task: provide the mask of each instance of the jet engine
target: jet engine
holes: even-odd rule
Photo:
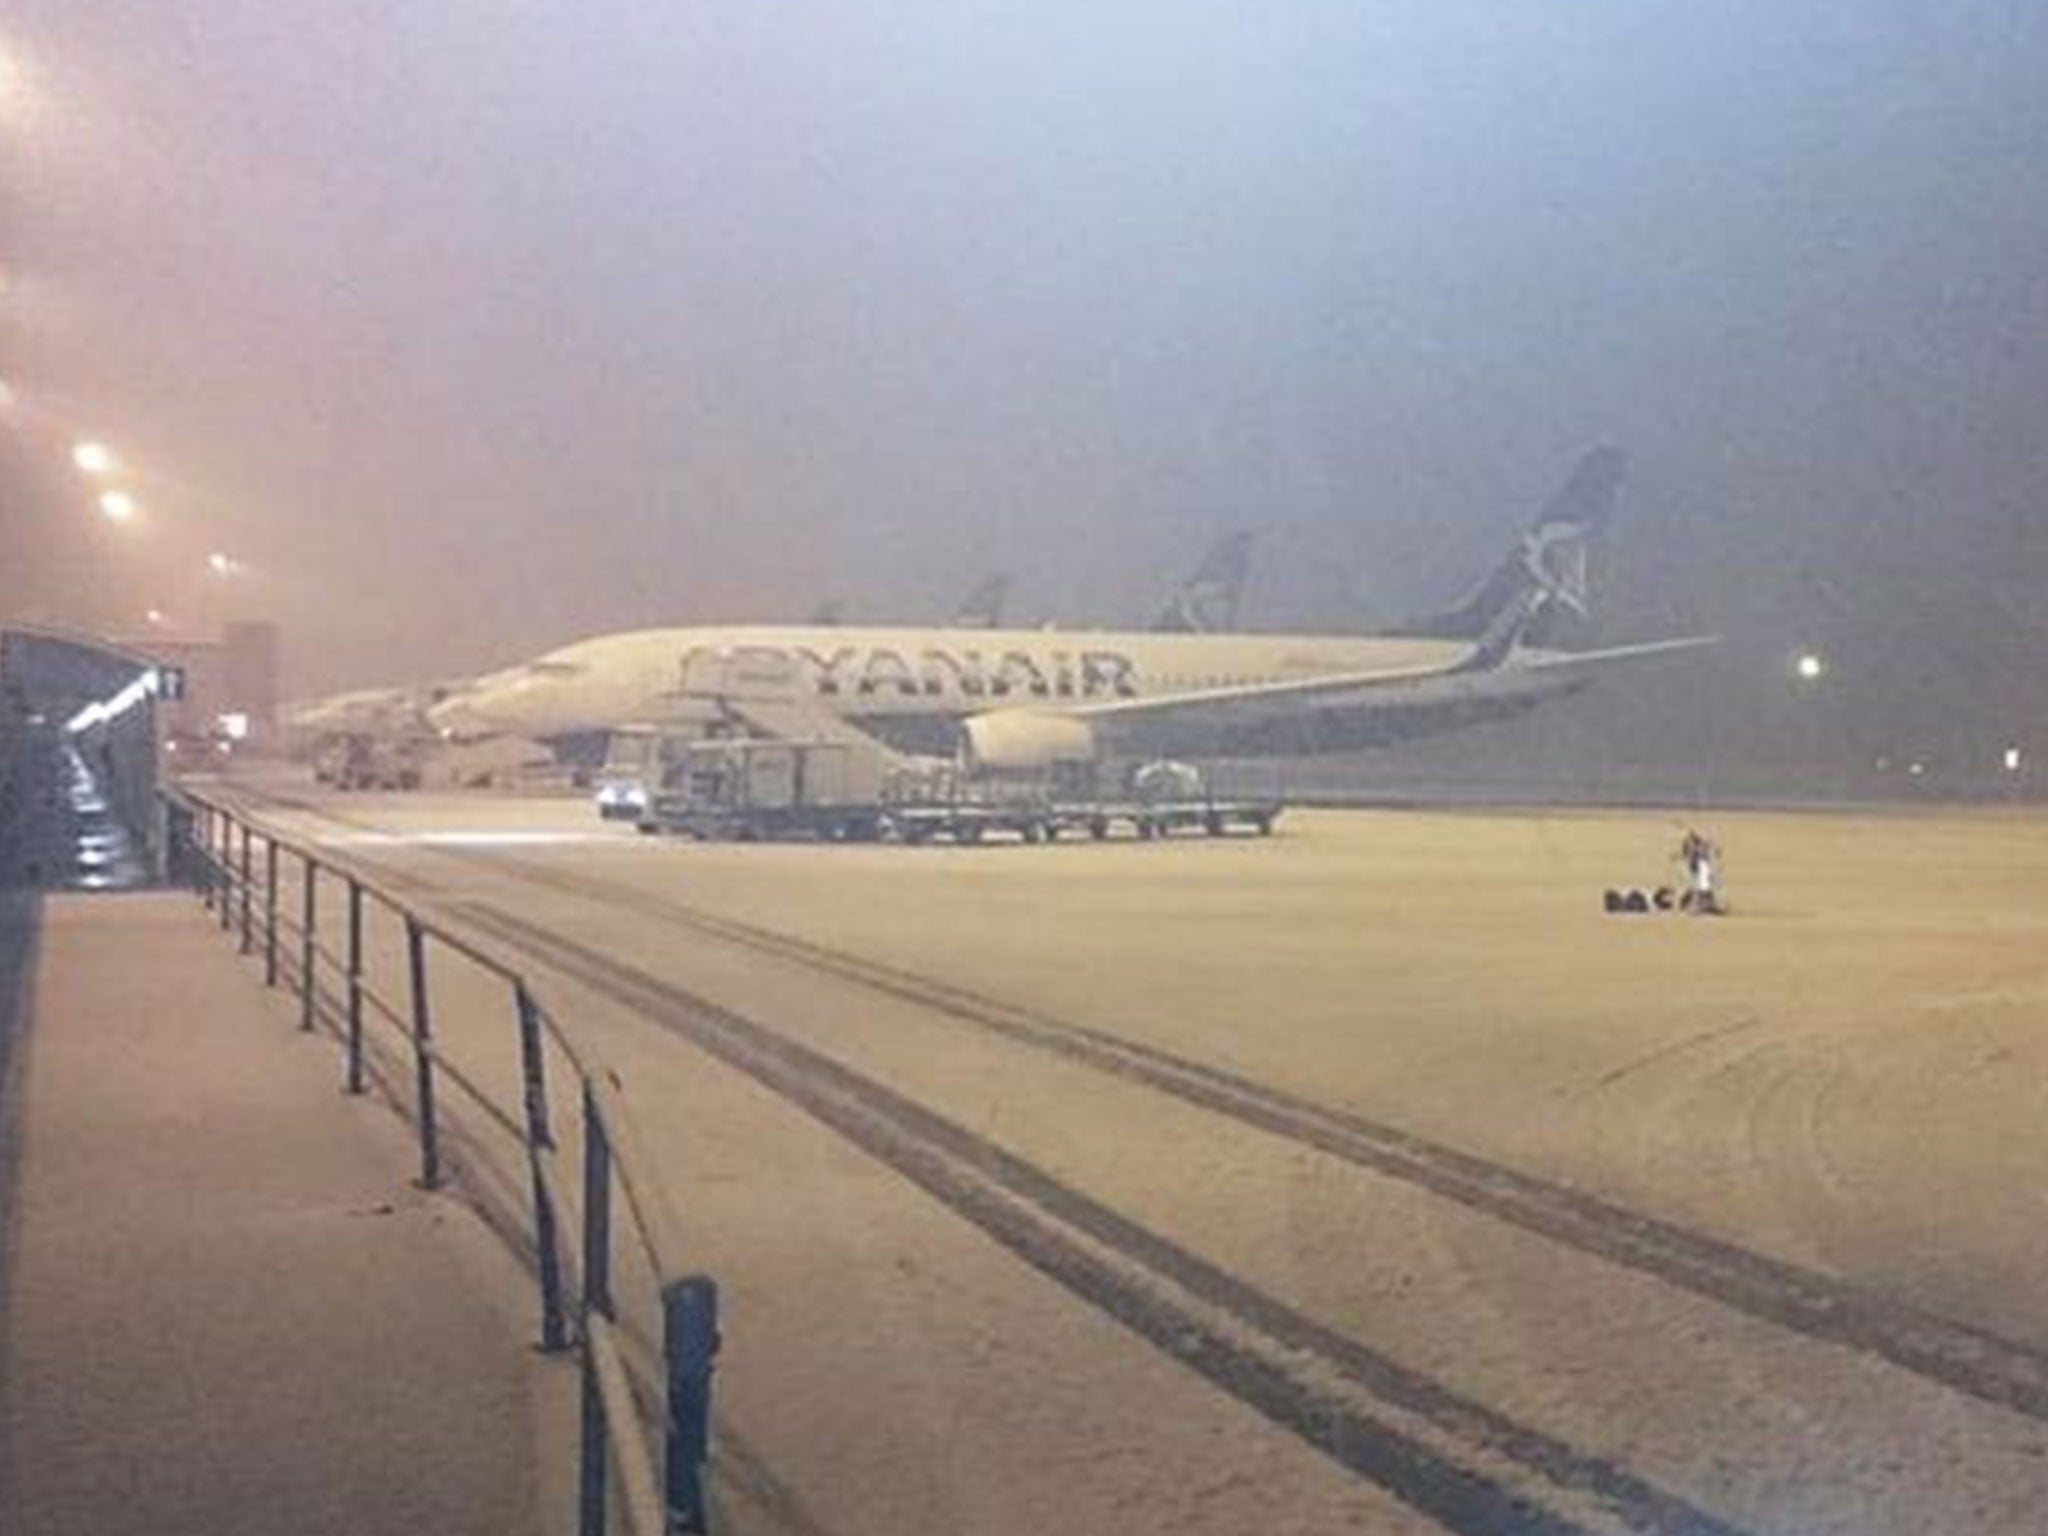
[[[980,771],[1022,771],[1043,770],[1066,764],[1093,762],[1096,755],[1094,732],[1086,721],[1072,716],[1033,710],[1000,710],[967,717],[962,726],[969,765]]]

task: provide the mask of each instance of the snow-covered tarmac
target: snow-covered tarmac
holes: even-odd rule
[[[1727,851],[1732,917],[1607,916],[1603,888],[1662,881],[1679,824],[1655,813],[1296,812],[1273,839],[975,849],[694,845],[646,840],[562,802],[310,796],[263,810],[286,832],[373,867],[528,965],[549,1005],[618,1069],[704,1268],[725,1288],[717,1471],[729,1526],[753,1532],[1675,1530],[1798,1533],[2035,1532],[2048,1497],[2048,1236],[2044,1236],[2048,821],[2019,814],[1703,815]],[[450,1049],[502,1057],[510,1038],[479,994],[473,1022],[443,1014]]]

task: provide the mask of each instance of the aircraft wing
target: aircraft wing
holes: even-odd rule
[[[1062,711],[1097,723],[1136,722],[1191,715],[1256,715],[1268,706],[1286,706],[1362,698],[1375,694],[1393,695],[1431,681],[1453,675],[1462,658],[1453,658],[1449,663],[1439,662],[1421,666],[1314,675],[1297,679],[1203,689],[1082,705]]]
[[[1532,671],[1551,671],[1624,662],[1708,647],[1719,643],[1722,637],[1717,634],[1682,637],[1582,652],[1549,651],[1531,652],[1511,662],[1512,666]]]
[[[1716,640],[1702,635],[1580,653],[1505,651],[1481,644],[1429,664],[1332,674],[1083,705],[1070,712],[1094,726],[1098,736],[1110,745],[1285,728],[1306,716],[1330,713],[1345,715],[1361,740],[1391,739],[1429,732],[1444,723],[1508,712],[1547,693],[1582,685],[1571,675],[1702,647]]]
[[[1418,690],[1456,680],[1499,675],[1518,654],[1516,647],[1537,601],[1533,591],[1523,591],[1472,643],[1423,663],[1342,673],[1312,674],[1301,678],[1188,691],[1152,697],[1084,705],[1071,712],[1093,722],[1109,725],[1199,716],[1228,720],[1255,719],[1269,709],[1356,707],[1377,696],[1411,703]],[[1452,690],[1469,693],[1469,686]]]

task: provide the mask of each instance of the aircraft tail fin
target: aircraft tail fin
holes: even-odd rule
[[[1501,666],[1529,637],[1545,606],[1541,591],[1533,582],[1518,587],[1474,639],[1470,653],[1451,670],[1460,674],[1491,671]]]
[[[1004,608],[1010,585],[1009,575],[998,573],[989,576],[967,594],[951,617],[951,626],[958,628],[997,628],[1001,626]]]
[[[1156,632],[1200,633],[1226,631],[1236,626],[1240,598],[1249,569],[1253,533],[1240,529],[1224,536],[1214,545],[1149,627]]]
[[[1590,595],[1590,550],[1610,523],[1627,464],[1625,453],[1615,447],[1600,446],[1580,457],[1564,484],[1549,499],[1509,553],[1463,600],[1451,608],[1410,621],[1398,632],[1418,637],[1480,640],[1525,590],[1536,597],[1522,639],[1541,646],[1566,614],[1587,617]]]

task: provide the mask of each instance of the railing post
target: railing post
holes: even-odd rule
[[[198,844],[199,863],[198,876],[204,908],[209,912],[213,910],[215,899],[215,882],[213,876],[213,810],[212,805],[200,802],[196,840]]]
[[[206,906],[210,911],[223,899],[221,873],[216,847],[217,839],[218,814],[212,804],[205,804],[201,836],[203,873],[206,883]]]
[[[608,1135],[601,1118],[593,1088],[586,1083],[583,1096],[584,1140],[584,1210],[585,1214],[583,1256],[585,1305],[609,1317],[614,1315],[614,1303],[610,1288],[611,1248],[611,1149]]]
[[[158,789],[149,803],[152,827],[151,842],[155,849],[155,864],[163,882],[174,887],[184,884],[185,871],[189,864],[189,848],[180,851],[181,836],[177,807],[166,793]],[[182,840],[189,842],[188,833]]]
[[[607,1427],[594,1357],[587,1343],[581,1353],[581,1426],[579,1468],[579,1536],[605,1536],[607,1523],[608,1481],[608,1456]]]
[[[363,1045],[363,894],[360,882],[351,874],[347,888],[347,1093],[359,1095],[365,1091]]]
[[[246,955],[251,952],[253,945],[252,912],[253,860],[253,829],[249,823],[243,822],[242,828],[241,867],[240,871],[241,925],[239,952]]]
[[[234,889],[232,860],[233,854],[232,843],[233,823],[223,809],[219,814],[219,846],[217,864],[220,887],[217,907],[222,930],[227,931],[231,923],[231,909]]]
[[[709,1442],[712,1372],[719,1345],[717,1287],[709,1277],[690,1275],[663,1290],[664,1352],[667,1368],[667,1416],[664,1454],[667,1527],[670,1533],[702,1533],[708,1530],[704,1478]]]
[[[303,888],[302,892],[300,977],[301,1029],[310,1032],[315,1028],[315,968],[317,956],[317,885],[319,865],[310,855],[302,855]]]
[[[274,988],[277,984],[278,968],[278,882],[279,877],[276,839],[274,834],[265,836],[265,986]]]
[[[579,1485],[579,1536],[605,1536],[608,1464],[608,1430],[591,1339],[591,1313],[609,1319],[615,1314],[609,1287],[610,1247],[610,1149],[591,1087],[586,1082],[582,1100],[584,1143],[583,1324],[580,1480]]]
[[[436,1189],[440,1181],[438,1136],[432,1056],[433,1047],[426,967],[426,934],[418,919],[408,913],[405,919],[411,987],[411,1006],[416,1074],[416,1091],[421,1157],[420,1187]]]
[[[567,1347],[569,1340],[562,1285],[557,1212],[543,1168],[543,1157],[555,1147],[549,1120],[545,1081],[544,1043],[539,1009],[522,980],[513,982],[520,1037],[524,1101],[541,1293],[543,1351],[557,1352]]]

